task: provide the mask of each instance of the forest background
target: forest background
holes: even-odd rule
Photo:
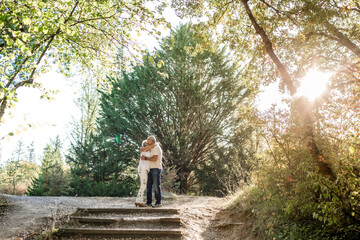
[[[1,193],[48,196],[62,195],[83,196],[134,196],[138,187],[136,168],[139,144],[149,135],[156,135],[163,149],[165,169],[163,177],[163,189],[180,194],[223,196],[233,194],[233,211],[237,213],[246,212],[254,218],[253,234],[263,238],[314,239],[354,239],[360,236],[360,183],[359,116],[360,40],[359,31],[360,5],[356,0],[342,1],[246,1],[187,1],[175,0],[171,2],[115,1],[2,1],[1,6],[0,120],[9,121],[4,115],[15,109],[20,88],[36,87],[44,93],[41,97],[50,99],[54,93],[41,86],[36,79],[55,65],[63,75],[70,77],[74,70],[82,73],[81,93],[76,102],[82,114],[73,124],[70,149],[64,149],[60,138],[50,139],[39,159],[40,165],[35,161],[34,146],[18,143],[11,157],[1,167]],[[263,113],[255,106],[261,87],[278,82],[283,100]],[[145,31],[160,42],[154,51],[144,50],[134,39],[134,32],[141,36]],[[168,4],[180,17],[194,20],[172,27],[162,15]],[[169,35],[161,36],[160,28],[172,28]],[[12,137],[15,132],[9,131],[6,136]]]

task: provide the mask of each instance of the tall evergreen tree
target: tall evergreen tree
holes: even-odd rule
[[[34,163],[36,159],[35,151],[34,142],[34,141],[28,146],[27,147],[26,151],[27,157],[26,155],[27,160],[31,163]]]
[[[12,160],[17,161],[19,161],[23,159],[25,153],[24,144],[20,139],[17,143],[16,147],[12,154]]]
[[[8,180],[12,187],[12,194],[16,194],[16,189],[17,183],[21,181],[23,179],[23,175],[21,169],[22,162],[24,161],[23,157],[24,153],[24,146],[23,142],[19,140],[16,145],[16,147],[12,153],[11,159],[6,162],[6,169]]]
[[[97,130],[96,121],[98,116],[99,106],[99,93],[90,77],[82,83],[82,91],[80,96],[76,103],[81,112],[81,116],[78,122],[75,123],[72,135],[73,139],[69,154],[67,156],[67,161],[71,167],[72,179],[71,185],[73,189],[72,194],[84,196],[105,196],[109,195],[116,196],[128,196],[135,192],[135,174],[130,172],[127,178],[118,174],[125,171],[129,165],[119,164],[118,158],[124,158],[119,155],[117,151],[112,151],[113,139],[109,142],[109,138],[104,137],[101,132],[101,128]]]
[[[61,152],[61,142],[59,136],[53,141],[46,145],[41,162],[40,173],[38,177],[33,180],[31,185],[28,189],[26,193],[28,195],[44,196],[49,195],[51,196],[66,195],[70,192],[71,189],[69,184],[70,182],[70,176],[65,170]]]
[[[139,143],[150,134],[155,134],[161,143],[164,151],[165,164],[176,171],[175,184],[181,193],[186,193],[194,180],[194,170],[219,148],[228,144],[228,140],[233,134],[239,120],[237,116],[237,106],[249,95],[249,90],[242,84],[236,65],[229,61],[227,50],[211,42],[209,35],[207,38],[198,36],[190,23],[179,27],[160,43],[160,49],[144,57],[143,65],[134,66],[131,72],[124,73],[121,77],[110,79],[112,86],[111,93],[103,92],[101,105],[102,109],[99,125],[102,130],[103,136],[110,138],[117,135],[121,142],[119,146],[112,145],[110,151],[122,155],[127,151],[136,156]],[[123,164],[128,164],[132,160],[126,156],[118,157],[118,161]],[[226,162],[226,158],[220,160]]]

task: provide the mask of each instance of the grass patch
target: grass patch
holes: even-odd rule
[[[259,198],[259,197],[255,195],[259,194],[255,185],[248,185],[236,192],[232,195],[228,196],[228,200],[224,203],[223,208],[224,209],[230,209],[239,208],[244,210],[248,210],[251,209],[252,205],[255,203],[253,202]]]
[[[259,239],[272,239],[305,240],[309,239],[316,240],[328,239],[339,240],[347,240],[360,239],[360,228],[358,224],[345,221],[330,225],[313,217],[313,213],[318,210],[312,206],[320,202],[312,192],[299,191],[293,198],[287,197],[281,192],[272,191],[272,194],[252,185],[245,187],[233,195],[229,197],[228,201],[224,203],[223,208],[226,211],[230,211],[232,215],[232,222],[246,222],[246,220],[252,222],[247,227],[248,234],[244,236],[253,236]]]
[[[252,211],[254,206],[258,204],[256,202],[259,198],[259,192],[255,185],[250,185],[244,187],[238,191],[226,197],[226,199],[221,206],[221,210],[217,214],[217,215],[214,219],[213,227],[216,228],[216,232],[218,239],[241,239],[256,240],[265,239],[257,230],[255,227],[256,225],[256,217]]]

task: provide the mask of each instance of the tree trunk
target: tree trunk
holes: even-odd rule
[[[189,188],[188,181],[189,176],[191,171],[183,169],[179,169],[177,172],[177,181],[180,185],[179,186],[179,193],[182,194],[186,194]]]
[[[15,177],[14,177],[12,182],[13,188],[13,193],[11,194],[15,195],[16,191],[16,184]]]
[[[5,109],[6,109],[8,103],[7,100],[6,96],[4,96],[4,98],[0,100],[0,121],[1,121],[5,113]]]
[[[334,26],[327,21],[326,22],[325,24],[330,33],[336,36],[336,40],[341,44],[345,46],[349,49],[359,58],[360,58],[360,48],[354,43],[350,40]]]
[[[299,98],[295,100],[295,110],[299,113],[299,117],[303,124],[305,139],[307,143],[308,149],[311,155],[313,160],[319,168],[319,173],[332,179],[336,178],[328,161],[321,153],[316,143],[313,132],[312,113],[312,109],[307,103],[305,98]],[[263,28],[258,24],[248,4],[248,0],[241,0],[241,1],[252,24],[257,33],[261,36],[262,40],[267,52],[277,67],[287,88],[293,98],[297,90],[290,75],[287,70],[283,64],[277,56],[273,48],[272,43],[270,39],[267,35]]]
[[[336,177],[327,159],[322,155],[320,150],[317,145],[314,137],[314,133],[312,117],[312,106],[307,101],[304,97],[295,100],[294,106],[295,104],[295,109],[298,113],[300,118],[303,123],[304,136],[306,144],[314,162],[315,162],[319,169],[319,173],[330,178],[330,179],[335,180]]]
[[[49,187],[49,178],[47,174],[45,172],[44,177],[44,189],[47,191]]]

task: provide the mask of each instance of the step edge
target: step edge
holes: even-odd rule
[[[161,234],[169,234],[180,235],[182,234],[181,230],[175,229],[124,229],[104,228],[61,228],[60,227],[59,232],[64,233],[72,233],[77,234],[75,233],[84,234],[92,234],[90,233],[97,234],[105,234],[103,235],[110,234],[117,234],[115,233],[122,234],[138,234],[136,235],[145,234],[154,234],[152,235]]]
[[[180,210],[176,208],[147,208],[143,207],[145,208],[77,208],[77,210],[82,211],[101,211],[105,210],[124,211],[164,211],[177,212]]]
[[[170,231],[181,231],[178,229],[157,229],[151,228],[145,229],[137,228],[133,229],[135,228],[82,228],[76,227],[78,228],[67,227],[64,227],[59,229],[60,230],[108,230],[125,231],[151,231],[165,231],[163,232]]]
[[[129,219],[125,217],[125,218],[122,217],[118,218],[110,217],[112,218],[100,217],[90,217],[84,216],[86,217],[80,216],[71,216],[70,218],[74,219],[89,220],[112,220],[117,221],[121,220],[125,221],[140,220],[138,221],[144,220],[148,221],[155,220],[181,220],[181,218],[179,217],[160,217],[156,218],[152,217],[147,217],[135,218]]]

